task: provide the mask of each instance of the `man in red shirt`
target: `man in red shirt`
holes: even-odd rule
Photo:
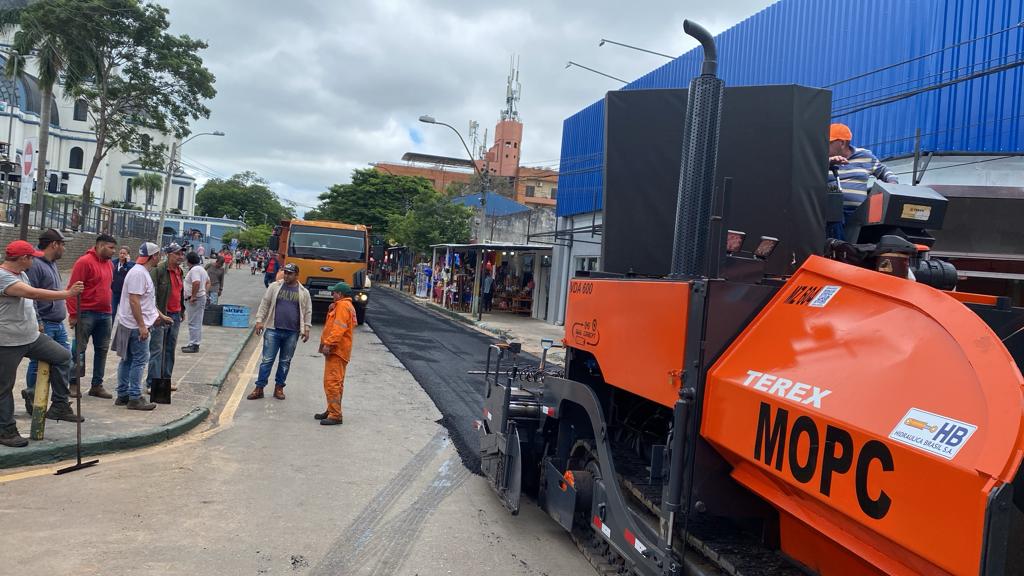
[[[94,247],[89,250],[74,263],[67,286],[72,286],[77,282],[82,282],[85,287],[81,295],[81,310],[77,309],[76,299],[67,299],[67,307],[69,323],[74,332],[77,323],[81,321],[80,342],[75,341],[72,350],[73,361],[84,360],[86,348],[91,338],[94,349],[91,385],[88,395],[108,399],[113,397],[103,386],[106,359],[109,348],[112,325],[112,290],[113,268],[111,259],[116,250],[117,242],[115,238],[106,234],[100,234],[96,239]],[[73,397],[78,397],[80,391],[72,388],[71,392]]]
[[[183,274],[180,266],[184,253],[182,247],[176,243],[172,243],[162,249],[166,256],[166,260],[157,265],[151,272],[156,292],[156,302],[158,310],[173,321],[169,324],[154,327],[150,334],[150,356],[147,380],[147,388],[154,378],[171,378],[175,357],[176,343],[180,326],[185,318],[184,305]],[[172,384],[172,391],[178,388]]]

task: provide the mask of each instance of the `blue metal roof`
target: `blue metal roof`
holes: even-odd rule
[[[530,208],[524,205],[493,192],[487,192],[487,205],[486,216],[504,216],[530,210]],[[476,208],[480,207],[480,194],[471,194],[455,197],[451,201],[452,203]]]
[[[1024,152],[1024,69],[1016,68],[861,111],[848,113],[867,103],[1016,61],[1024,57],[1024,28],[1001,32],[1024,21],[1024,4],[1019,0],[861,0],[857,2],[823,2],[819,0],[782,0],[717,36],[720,74],[727,85],[796,84],[823,87],[906,60],[938,52],[919,60],[833,86],[833,110],[836,120],[852,126],[855,145],[871,148],[880,158],[908,154],[914,149],[914,131],[920,127],[924,151]],[[578,112],[564,121],[557,215],[566,216],[600,209],[604,139],[604,105],[602,99]],[[703,54],[699,47],[629,83],[624,89],[682,88],[698,73]]]

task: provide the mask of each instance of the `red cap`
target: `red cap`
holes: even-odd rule
[[[31,255],[39,258],[45,254],[38,250],[25,240],[17,240],[8,244],[6,248],[6,259],[15,259],[27,255]]]

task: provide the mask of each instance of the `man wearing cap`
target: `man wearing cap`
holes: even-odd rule
[[[156,304],[161,314],[170,318],[171,322],[157,327],[153,332],[150,341],[150,354],[147,387],[154,378],[168,378],[172,376],[178,332],[184,317],[184,285],[182,271],[180,265],[183,258],[183,248],[176,243],[171,243],[162,249],[167,259],[160,263],[150,272],[156,291]],[[171,390],[177,390],[172,383]]]
[[[71,355],[68,350],[39,330],[35,307],[31,300],[57,301],[72,298],[82,293],[84,286],[81,282],[74,283],[67,290],[55,291],[32,287],[25,272],[31,267],[33,259],[44,255],[25,241],[19,240],[7,244],[4,261],[0,266],[0,444],[12,447],[23,447],[29,442],[19,434],[14,418],[14,401],[13,390],[18,366],[24,356],[51,364],[50,378],[53,400],[46,416],[53,419],[75,421],[81,419],[73,411],[68,401],[68,377],[70,373]]]
[[[115,406],[125,406],[130,410],[153,410],[156,405],[145,401],[142,396],[141,382],[150,356],[150,330],[157,322],[170,323],[172,319],[159,312],[156,301],[156,290],[151,274],[159,262],[161,253],[157,245],[151,242],[145,242],[140,247],[136,265],[128,271],[124,282],[121,301],[118,306],[117,329],[114,338],[114,348],[121,359],[118,368]]]
[[[67,307],[70,325],[73,330],[79,321],[83,323],[78,332],[83,342],[75,342],[71,352],[75,358],[84,358],[90,338],[94,348],[90,396],[109,399],[113,396],[103,388],[106,359],[109,348],[112,329],[112,296],[113,266],[111,261],[116,249],[116,238],[106,234],[101,234],[96,238],[95,245],[76,261],[73,267],[69,283],[83,282],[85,288],[81,295],[81,311],[74,300],[67,300]]]
[[[43,255],[32,259],[31,267],[25,272],[32,287],[53,291],[61,291],[64,285],[59,271],[55,263],[65,254],[65,238],[61,232],[51,228],[41,234],[37,245]],[[40,331],[70,351],[68,335],[64,322],[67,316],[66,303],[62,300],[35,300],[35,307]],[[29,362],[26,378],[26,387],[22,392],[26,412],[31,415],[35,389],[38,362],[34,359]],[[64,381],[70,381],[69,373]]]
[[[327,405],[327,410],[314,416],[323,425],[337,425],[343,423],[342,406],[345,373],[351,354],[353,330],[357,323],[356,313],[351,299],[352,289],[346,282],[339,282],[330,288],[334,303],[330,306],[321,337],[320,352],[325,358],[325,364],[323,382]]]
[[[256,317],[255,331],[259,335],[265,333],[260,367],[254,391],[247,398],[251,400],[264,398],[263,391],[269,380],[271,370],[276,357],[278,364],[275,379],[274,397],[280,400],[285,400],[284,390],[291,360],[299,338],[304,342],[308,341],[311,326],[312,306],[310,294],[307,289],[298,282],[298,267],[294,264],[288,264],[283,267],[283,279],[271,283],[261,301]]]
[[[878,180],[889,183],[899,183],[896,175],[877,159],[869,149],[852,147],[852,131],[844,124],[835,123],[830,125],[829,142],[829,166],[838,170],[838,175],[843,192],[844,214],[847,219],[867,197],[869,177],[873,176]]]

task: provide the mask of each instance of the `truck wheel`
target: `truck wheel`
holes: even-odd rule
[[[366,312],[366,305],[360,306],[355,307],[356,314],[357,318],[357,324],[362,326],[365,322]]]

